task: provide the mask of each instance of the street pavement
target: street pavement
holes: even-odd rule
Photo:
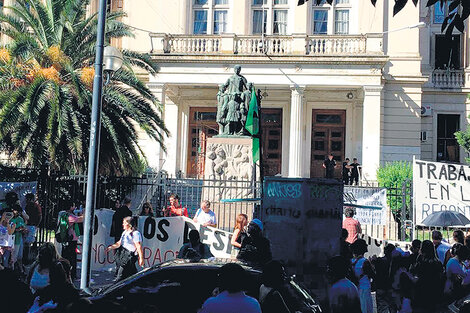
[[[98,271],[92,271],[91,275],[90,286],[92,289],[96,289],[105,287],[111,285],[115,276],[115,272],[114,268],[110,270]],[[80,288],[80,270],[78,267],[77,272],[77,279],[74,280],[74,285],[78,288]]]

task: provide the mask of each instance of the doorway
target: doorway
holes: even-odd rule
[[[264,175],[267,176],[273,176],[281,173],[282,142],[282,109],[267,109],[263,108],[261,111],[261,122],[262,134],[261,143],[263,148],[262,152]]]
[[[216,121],[216,108],[207,108],[193,107],[190,108],[189,127],[187,173],[187,177],[202,178],[204,177],[205,160],[206,150],[206,140],[218,134],[218,125]]]
[[[341,178],[342,165],[345,155],[345,124],[346,110],[313,110],[312,115],[311,157],[310,177],[325,177],[325,170],[322,166],[323,162],[331,152],[337,163],[334,176],[336,178]]]

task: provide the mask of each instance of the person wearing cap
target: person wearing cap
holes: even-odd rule
[[[262,235],[263,225],[262,221],[258,219],[254,219],[249,223],[248,227],[247,236],[242,242],[240,251],[236,259],[242,260],[257,265],[262,265],[272,260],[272,255],[270,245],[270,241]]]

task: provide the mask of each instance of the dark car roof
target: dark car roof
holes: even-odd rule
[[[215,270],[220,268],[224,265],[230,263],[235,263],[240,265],[247,271],[251,272],[255,274],[261,274],[260,270],[249,265],[243,262],[237,260],[225,258],[217,258],[213,259],[205,259],[198,261],[194,261],[183,259],[176,259],[159,264],[149,268],[146,268],[139,272],[121,281],[115,283],[109,286],[94,293],[94,296],[98,296],[104,294],[106,294],[123,286],[133,282],[135,280],[145,276],[150,275],[158,271],[171,268],[198,269],[204,268],[209,269],[213,269]]]
[[[248,272],[250,277],[259,282],[261,278],[260,276],[262,272],[258,269],[245,263],[231,259],[220,259],[203,260],[196,262],[188,260],[179,259],[168,261],[150,268],[147,268],[128,278],[112,285],[105,289],[99,291],[92,296],[90,300],[94,301],[105,298],[122,288],[125,289],[133,285],[133,282],[139,280],[159,272],[162,273],[166,272],[167,270],[171,271],[175,270],[181,274],[188,275],[187,271],[195,271],[202,270],[207,273],[206,270],[211,271],[216,271],[226,264],[231,263],[235,263],[239,264]],[[308,293],[308,292],[298,285],[292,278],[288,284],[290,286],[292,293],[295,289],[295,296],[290,294],[291,305],[307,307],[310,309],[304,312],[321,312],[321,308],[317,305],[315,301]],[[174,273],[167,272],[170,275],[174,275]],[[251,290],[253,292],[250,288],[247,292]],[[305,310],[299,310],[303,312]]]

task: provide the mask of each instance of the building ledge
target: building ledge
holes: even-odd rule
[[[354,56],[326,56],[316,57],[292,55],[275,56],[267,55],[256,56],[250,55],[182,55],[152,54],[152,59],[160,64],[169,63],[212,63],[217,64],[221,63],[228,64],[275,64],[331,64],[335,65],[344,64],[369,65],[378,65],[383,68],[389,58],[385,56],[362,56],[358,55]]]

